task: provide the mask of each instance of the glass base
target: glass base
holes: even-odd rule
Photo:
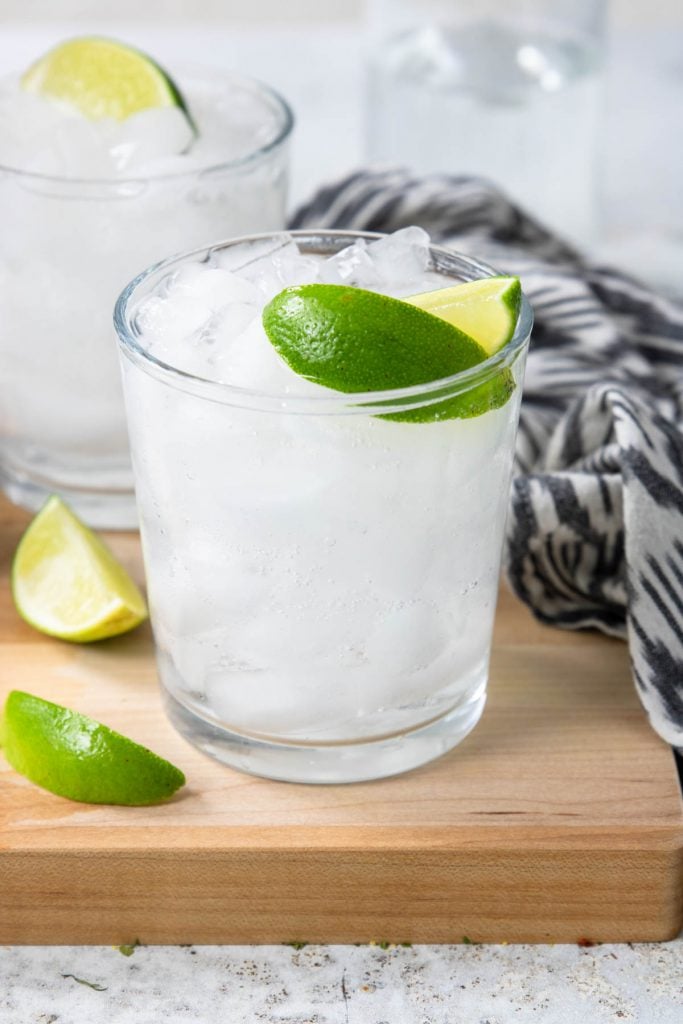
[[[167,713],[173,725],[187,740],[206,754],[240,771],[280,781],[314,784],[338,784],[374,780],[406,772],[439,757],[460,743],[475,726],[482,714],[486,698],[486,680],[465,694],[458,704],[443,716],[413,730],[375,740],[353,743],[337,743],[326,745],[298,745],[269,742],[233,732],[199,716],[167,691],[163,691]]]
[[[59,494],[84,523],[92,527],[101,529],[122,530],[139,530],[139,523],[134,492],[130,490],[110,491],[103,489],[65,486],[37,483],[22,475],[14,474],[5,467],[0,467],[0,487],[13,503],[33,512],[38,511],[51,494]]]

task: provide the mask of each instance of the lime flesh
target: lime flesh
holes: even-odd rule
[[[521,286],[518,278],[498,276],[469,282],[408,297],[405,301],[446,321],[476,339],[488,355],[492,355],[510,341],[516,328],[521,306]]]
[[[39,631],[69,641],[90,642],[127,632],[147,618],[146,604],[138,588],[102,541],[82,523],[59,497],[52,496],[33,520],[19,543],[12,566],[11,583],[14,602],[21,617]]]
[[[14,690],[7,696],[0,731],[0,744],[8,762],[16,771],[46,790],[69,799],[88,803],[119,804],[132,806],[153,804],[169,798],[185,783],[184,774],[173,765],[144,747],[86,716],[25,692]]]
[[[263,310],[263,327],[277,352],[297,374],[322,386],[344,393],[373,392],[405,388],[439,381],[475,367],[487,358],[486,352],[476,340],[443,319],[404,301],[361,289],[339,285],[312,284],[287,288],[276,296]],[[508,371],[501,371],[495,377],[463,393],[416,408],[414,398],[411,409],[385,414],[383,418],[420,422],[477,415],[505,404],[515,386]]]
[[[31,66],[21,78],[21,86],[26,91],[70,105],[92,121],[109,118],[121,121],[148,108],[179,107],[187,114],[187,109],[179,90],[165,71],[144,53],[113,40],[94,37],[84,37],[65,42],[51,50]]]

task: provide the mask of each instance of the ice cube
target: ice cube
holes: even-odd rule
[[[182,349],[187,338],[199,331],[208,318],[205,304],[189,298],[183,301],[176,299],[172,301],[157,295],[151,295],[142,302],[135,315],[135,324],[138,331],[142,333],[146,350],[171,362],[178,362],[178,355],[182,353]]]
[[[293,240],[276,251],[272,260],[282,288],[317,281],[320,261],[312,257],[302,254],[297,244]]]
[[[427,232],[417,226],[410,226],[370,243],[367,249],[367,255],[384,290],[393,291],[407,287],[411,289],[423,278],[429,266],[429,249],[430,239]]]
[[[86,178],[108,178],[114,175],[106,144],[102,139],[106,137],[104,128],[79,116],[63,115],[60,120],[55,122],[49,135],[45,137],[45,147],[35,156],[31,166],[42,173],[53,174],[67,177],[71,175]]]
[[[21,168],[45,174],[79,178],[107,179],[128,174],[171,173],[192,169],[194,161],[186,153],[193,141],[193,132],[184,113],[176,107],[145,110],[120,122],[110,119],[91,121],[70,105],[25,92],[16,82],[7,82],[0,88],[0,124],[4,161]]]
[[[23,169],[49,174],[61,174],[65,172],[69,155],[63,144],[62,128],[68,134],[71,123],[81,121],[86,143],[86,163],[92,159],[92,124],[82,118],[76,118],[61,106],[25,92],[17,82],[5,82],[0,93],[0,131],[2,139],[3,163]],[[79,155],[78,139],[75,139],[76,155]]]
[[[379,284],[379,278],[375,268],[368,254],[367,242],[363,239],[359,239],[351,245],[343,249],[335,255],[324,261],[319,271],[320,281],[331,284],[342,284],[372,290],[377,288]]]
[[[259,292],[251,283],[224,269],[197,263],[183,266],[163,281],[161,294],[151,295],[142,302],[136,316],[137,329],[143,332],[146,346],[149,351],[180,368],[203,376],[209,368],[213,369],[224,348],[231,338],[243,332],[256,317],[261,304]]]
[[[388,678],[408,676],[431,665],[447,647],[448,635],[444,629],[439,611],[427,602],[416,600],[409,600],[386,607],[384,614],[375,618],[373,628],[366,642],[365,653],[370,663],[383,666]]]
[[[173,287],[173,292],[184,294],[205,304],[208,311],[214,312],[234,303],[256,304],[261,300],[258,291],[251,282],[224,269],[207,266],[201,263],[185,265],[177,271]]]
[[[215,326],[216,351],[212,366],[212,376],[221,381],[238,387],[267,390],[273,385],[277,391],[281,385],[279,360],[264,334],[258,314],[260,305],[241,305],[235,304],[224,310]]]
[[[285,247],[292,242],[292,236],[283,234],[276,238],[268,237],[229,246],[225,248],[213,250],[212,254],[221,268],[238,273],[242,277],[250,279],[262,269],[262,264],[266,265],[271,257],[277,250]]]
[[[237,271],[257,287],[261,296],[262,305],[268,302],[284,288],[305,283],[311,283],[317,280],[319,261],[301,253],[297,244],[286,237],[282,243],[271,247],[269,251],[259,255]]]
[[[187,118],[181,109],[176,107],[144,110],[115,124],[108,132],[108,147],[110,159],[117,172],[122,173],[142,168],[146,163],[182,153],[190,147],[194,136]]]

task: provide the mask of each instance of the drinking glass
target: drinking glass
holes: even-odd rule
[[[372,162],[406,165],[418,173],[440,172],[480,176],[492,180],[531,213],[573,241],[585,245],[596,237],[599,218],[598,142],[602,109],[605,0],[375,0],[372,42],[369,55],[366,154]]]
[[[484,706],[504,527],[525,357],[533,317],[526,299],[511,342],[483,363],[455,376],[410,388],[365,394],[272,395],[191,375],[147,352],[135,316],[143,299],[163,292],[166,276],[191,264],[214,260],[231,247],[257,239],[240,239],[170,259],[138,276],[121,295],[115,311],[158,668],[168,714],[179,731],[200,749],[237,769],[278,779],[302,782],[349,782],[397,774],[437,757],[460,742],[478,721]],[[492,386],[504,383],[510,395],[502,406],[470,417],[416,422],[385,418]],[[492,275],[489,266],[434,246],[429,257],[444,286]],[[366,234],[331,232],[291,232],[303,253],[328,257]]]
[[[0,346],[0,483],[11,500],[30,509],[37,509],[50,493],[60,493],[86,522],[99,527],[124,528],[137,526],[132,478],[116,348],[111,325],[111,308],[119,291],[134,273],[149,263],[188,244],[198,245],[225,234],[282,228],[286,195],[288,143],[293,121],[285,100],[263,84],[233,74],[180,79],[181,88],[190,101],[200,87],[226,116],[224,147],[232,144],[228,132],[248,133],[248,147],[239,158],[218,158],[197,169],[110,180],[84,180],[40,174],[0,165],[0,306],[4,330]]]

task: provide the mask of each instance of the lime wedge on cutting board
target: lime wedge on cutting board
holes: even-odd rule
[[[69,799],[88,803],[119,804],[132,806],[153,804],[168,798],[185,783],[185,775],[172,764],[137,743],[84,715],[25,692],[13,690],[7,698],[0,728],[0,745],[8,762],[18,772],[42,788]]]
[[[68,641],[87,642],[115,636],[133,628],[148,617],[146,603],[138,588],[102,541],[82,523],[59,497],[52,495],[33,520],[20,541],[13,561],[11,577],[12,596],[19,614],[32,626],[42,632]]]

